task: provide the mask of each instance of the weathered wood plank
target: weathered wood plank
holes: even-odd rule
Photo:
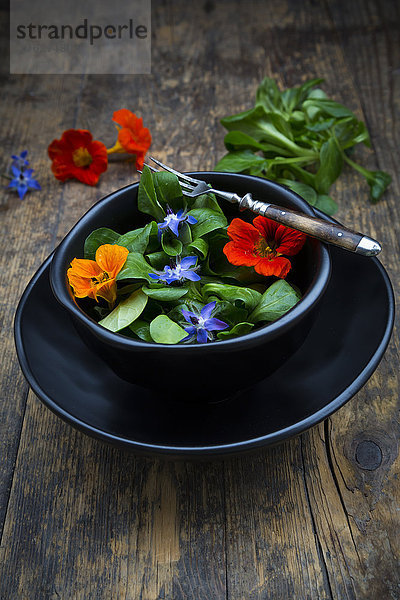
[[[94,600],[100,598],[142,598],[148,600],[163,598],[224,599],[225,595],[224,514],[222,465],[218,463],[186,463],[139,458],[91,439],[73,430],[43,407],[31,394],[27,406],[16,468],[16,476],[4,531],[1,562],[0,597],[28,600],[34,595],[41,598],[73,598],[79,600]]]
[[[399,460],[398,454],[400,393],[398,317],[391,343],[379,368],[354,402],[332,418],[327,428],[331,449],[331,466],[343,504],[349,517],[349,523],[365,579],[357,577],[356,588],[360,597],[395,598],[399,597],[400,573],[400,493],[398,484]],[[400,84],[398,67],[400,63],[400,15],[398,6],[390,3],[368,2],[347,3],[340,11],[334,2],[329,2],[330,10],[340,37],[347,63],[353,74],[366,120],[370,127],[374,156],[369,156],[368,168],[389,170],[394,180],[385,198],[370,214],[363,212],[364,222],[373,221],[374,228],[385,244],[382,260],[388,271],[397,292],[400,279],[400,268],[398,263],[400,210],[397,199],[400,192],[398,161],[400,109]]]
[[[54,131],[62,130],[68,124],[74,125],[74,115],[78,99],[76,89],[67,86],[67,80],[55,77],[37,78],[30,76],[12,76],[2,88],[2,99],[0,111],[0,137],[3,150],[3,168],[8,167],[10,155],[29,149],[29,159],[42,188],[42,192],[28,193],[22,203],[15,192],[1,191],[0,214],[2,225],[2,234],[0,238],[0,253],[2,288],[2,338],[4,342],[2,359],[1,387],[3,391],[2,420],[0,443],[2,460],[0,464],[0,531],[3,523],[19,439],[28,388],[16,360],[12,330],[15,309],[25,286],[43,260],[54,248],[54,234],[59,218],[59,211],[64,201],[64,189],[56,183],[49,169],[49,160],[46,155],[48,142],[54,137]],[[79,89],[79,78],[74,77],[76,88]]]
[[[301,446],[309,439],[305,436],[247,458],[238,458],[226,464],[227,532],[228,578],[228,597],[234,599],[245,598],[249,600],[268,598],[308,598],[331,599],[331,595],[327,571],[321,553],[309,504]]]

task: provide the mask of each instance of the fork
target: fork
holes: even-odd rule
[[[213,193],[217,196],[231,203],[237,203],[241,211],[248,209],[255,213],[271,219],[279,223],[304,233],[319,240],[365,256],[375,256],[382,250],[381,245],[374,239],[361,233],[349,229],[338,223],[332,223],[316,217],[310,217],[304,214],[279,206],[270,203],[254,200],[250,192],[241,197],[237,194],[215,189],[202,180],[196,179],[178,171],[162,163],[155,158],[149,157],[153,162],[166,171],[175,174],[178,178],[184,195],[194,198],[207,193]],[[154,172],[161,172],[157,168],[146,164]]]

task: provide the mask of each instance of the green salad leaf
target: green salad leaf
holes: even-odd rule
[[[118,305],[112,312],[99,322],[99,324],[113,332],[119,331],[130,325],[143,312],[148,300],[148,296],[143,293],[141,289],[139,289],[134,292],[126,299],[121,301]]]
[[[147,262],[143,255],[137,252],[130,252],[127,258],[124,266],[117,276],[117,282],[126,279],[143,279],[151,283],[154,281],[149,275],[154,270]]]
[[[154,217],[158,221],[163,221],[165,214],[157,198],[153,177],[150,168],[144,164],[138,192],[138,206],[139,210]]]
[[[238,301],[242,302],[247,310],[252,311],[259,303],[262,297],[261,293],[251,288],[235,286],[226,284],[213,283],[209,283],[203,286],[203,293],[207,296],[214,295],[223,300],[226,300],[234,304]]]
[[[185,330],[167,316],[165,315],[158,315],[150,324],[150,334],[153,341],[165,344],[178,344],[187,334]]]
[[[97,249],[102,245],[107,244],[114,244],[120,236],[119,234],[108,228],[104,227],[95,230],[86,238],[84,246],[84,257],[87,259],[94,260]]]
[[[153,221],[143,227],[129,232],[118,237],[115,243],[118,245],[125,247],[131,252],[145,253],[149,244],[151,236],[156,237],[158,231],[157,224]]]
[[[286,280],[280,280],[273,283],[263,294],[259,303],[249,316],[249,321],[255,323],[262,321],[274,321],[284,315],[289,310],[294,307],[301,298],[301,296],[298,291],[293,288]]]
[[[201,238],[205,235],[217,229],[223,228],[227,226],[227,221],[225,216],[221,213],[209,208],[197,208],[190,210],[188,214],[197,219],[197,223],[192,226],[192,234],[194,240]]]
[[[182,206],[182,196],[183,198],[182,190],[177,177],[174,174],[164,171],[153,174],[154,186],[159,204],[166,210],[167,205],[174,210],[179,210]]]

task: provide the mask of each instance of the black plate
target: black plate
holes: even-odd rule
[[[52,411],[82,431],[118,446],[130,448],[136,452],[191,456],[198,455],[205,456],[231,454],[276,443],[300,433],[324,419],[338,409],[358,391],[375,370],[388,344],[394,320],[394,298],[389,278],[379,261],[332,248],[332,278],[321,305],[319,315],[304,344],[286,364],[259,384],[226,401],[211,405],[188,405],[171,401],[167,388],[179,384],[179,364],[166,385],[166,393],[163,397],[121,380],[95,355],[87,348],[77,334],[68,315],[52,296],[48,276],[51,257],[40,268],[25,291],[18,308],[15,321],[15,335],[17,351],[22,370],[35,393]],[[193,385],[200,386],[204,377],[212,377],[214,373],[203,373],[199,364],[193,374]],[[157,376],[157,364],[153,368]]]

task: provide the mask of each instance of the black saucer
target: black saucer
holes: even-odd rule
[[[187,405],[171,401],[167,384],[164,398],[120,379],[86,347],[77,334],[69,317],[53,297],[48,278],[51,256],[46,260],[27,287],[17,310],[15,321],[15,336],[17,351],[22,370],[37,396],[55,413],[82,431],[118,446],[130,448],[136,452],[190,456],[197,455],[205,456],[231,454],[276,443],[299,433],[321,421],[338,409],[358,391],[375,370],[388,344],[394,320],[394,305],[393,292],[386,272],[377,259],[362,257],[331,247],[333,268],[331,282],[322,302],[319,315],[304,344],[286,364],[259,384],[221,403],[212,405]],[[212,377],[214,373],[202,373],[200,364],[194,375],[194,385],[199,386],[203,377]],[[179,364],[176,371],[172,385],[179,384]]]

